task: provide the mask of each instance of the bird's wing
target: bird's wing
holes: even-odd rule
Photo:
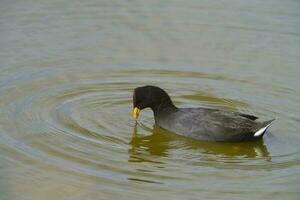
[[[202,108],[200,109],[189,109],[183,110],[185,114],[181,114],[178,119],[181,123],[188,127],[193,131],[207,131],[211,132],[218,131],[216,132],[225,131],[235,131],[240,130],[242,131],[249,130],[252,128],[254,120],[258,118],[257,117],[250,115],[240,113],[232,112],[228,112],[220,110],[212,109],[206,109]]]
[[[259,118],[257,117],[256,116],[247,114],[237,112],[235,113],[243,117],[250,119],[254,121]]]

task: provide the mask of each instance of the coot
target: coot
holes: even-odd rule
[[[231,112],[207,108],[180,108],[176,107],[167,93],[161,88],[154,86],[145,86],[141,87],[134,88],[133,99],[133,117],[137,120],[141,109],[148,108],[151,108],[154,114],[155,124],[162,128],[174,133],[199,140],[233,142],[256,140],[262,138],[267,129],[271,124],[274,119],[262,122],[256,121],[258,117],[237,112]]]

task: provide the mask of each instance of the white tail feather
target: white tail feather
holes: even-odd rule
[[[270,122],[268,125],[258,130],[254,135],[254,137],[258,137],[262,135],[271,124]]]

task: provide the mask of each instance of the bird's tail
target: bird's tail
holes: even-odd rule
[[[262,122],[262,123],[258,125],[257,131],[254,133],[254,137],[262,137],[268,128],[272,123],[275,119],[273,119],[268,121]]]

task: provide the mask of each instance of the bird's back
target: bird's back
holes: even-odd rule
[[[239,141],[255,139],[254,134],[261,128],[265,125],[264,122],[256,122],[257,117],[250,115],[240,113],[236,112],[228,112],[215,109],[199,108],[179,108],[175,111],[166,111],[155,116],[155,120],[157,125],[165,129],[178,134],[200,140],[221,141]]]

